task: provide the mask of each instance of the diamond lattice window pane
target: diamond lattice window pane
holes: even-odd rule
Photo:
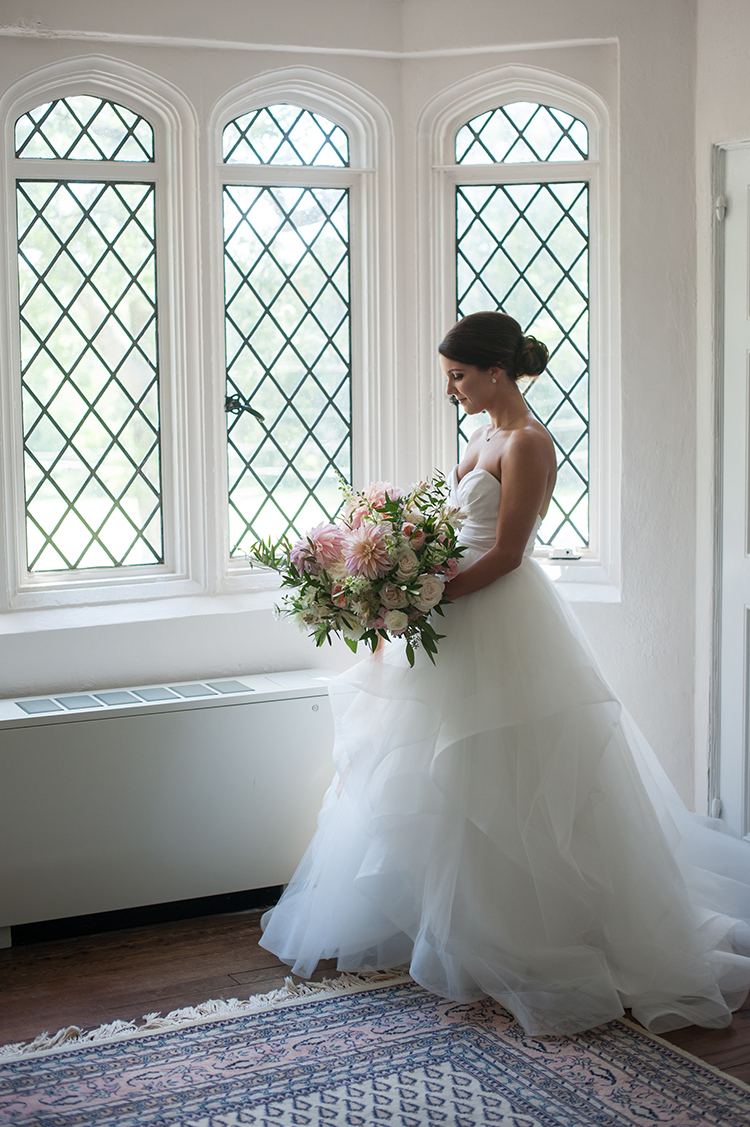
[[[553,436],[558,456],[558,481],[550,509],[539,533],[539,542],[549,546],[578,548],[588,546],[588,424],[589,412],[588,325],[588,183],[559,184],[471,185],[457,187],[457,283],[458,317],[485,309],[501,309],[518,320],[524,329],[545,342],[551,351],[548,369],[528,390],[526,400]],[[459,458],[473,430],[487,420],[485,416],[466,416],[459,412]]]
[[[575,161],[588,159],[588,129],[582,121],[559,109],[528,102],[515,102],[477,116],[460,128],[456,136],[455,157],[458,164],[481,164],[550,161]]]
[[[18,181],[18,205],[22,381],[28,570],[48,571],[163,563],[158,399],[154,184]]]
[[[312,524],[333,518],[340,506],[339,476],[351,481],[351,417],[348,190],[326,188],[226,186],[224,192],[227,396],[239,396],[263,416],[263,423],[248,412],[228,415],[228,471],[230,543],[232,555],[242,554],[255,540],[302,535]]]
[[[253,111],[234,120],[225,127],[223,134],[223,156],[225,163],[290,165],[344,167],[349,165],[348,136],[342,128],[320,114],[287,104],[277,104]]]
[[[89,95],[79,95],[53,101],[36,107],[18,119],[15,128],[16,156],[20,158],[130,161],[154,161],[154,139],[153,128],[146,120],[124,106]]]

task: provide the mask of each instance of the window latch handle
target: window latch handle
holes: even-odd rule
[[[581,553],[573,548],[564,548],[558,547],[552,549],[549,553],[547,559],[558,561],[565,560],[576,560],[581,558]]]
[[[225,400],[225,412],[239,415],[240,413],[247,412],[254,416],[261,424],[265,424],[265,418],[261,413],[252,407],[248,400],[238,394],[231,396],[227,396]]]

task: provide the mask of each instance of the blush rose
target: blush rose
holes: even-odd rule
[[[388,609],[398,609],[405,606],[408,601],[407,597],[403,591],[393,583],[386,583],[381,589],[380,594],[380,598],[383,605]]]
[[[416,553],[409,547],[405,547],[399,553],[396,560],[397,570],[397,577],[400,579],[407,579],[414,575],[418,569],[419,563]]]
[[[439,603],[442,597],[445,585],[444,580],[436,575],[427,575],[420,583],[418,595],[413,600],[413,605],[422,612],[426,613]]]

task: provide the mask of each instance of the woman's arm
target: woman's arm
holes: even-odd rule
[[[510,436],[501,460],[502,486],[495,545],[477,561],[468,567],[446,585],[445,594],[448,599],[453,600],[482,588],[518,567],[547,494],[550,478],[549,436],[534,430],[525,429],[516,431]]]

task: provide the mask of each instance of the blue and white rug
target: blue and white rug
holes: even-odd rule
[[[462,1005],[435,997],[410,981],[378,987],[349,977],[329,991],[294,987],[263,999],[217,1005],[233,1011],[220,1016],[181,1011],[162,1020],[151,1015],[145,1028],[109,1027],[109,1040],[101,1032],[44,1051],[19,1052],[0,1058],[0,1124],[27,1127],[277,1127],[647,1127],[749,1127],[750,1089],[625,1021],[615,1021],[587,1033],[563,1039],[530,1039],[503,1009],[491,1000]]]

